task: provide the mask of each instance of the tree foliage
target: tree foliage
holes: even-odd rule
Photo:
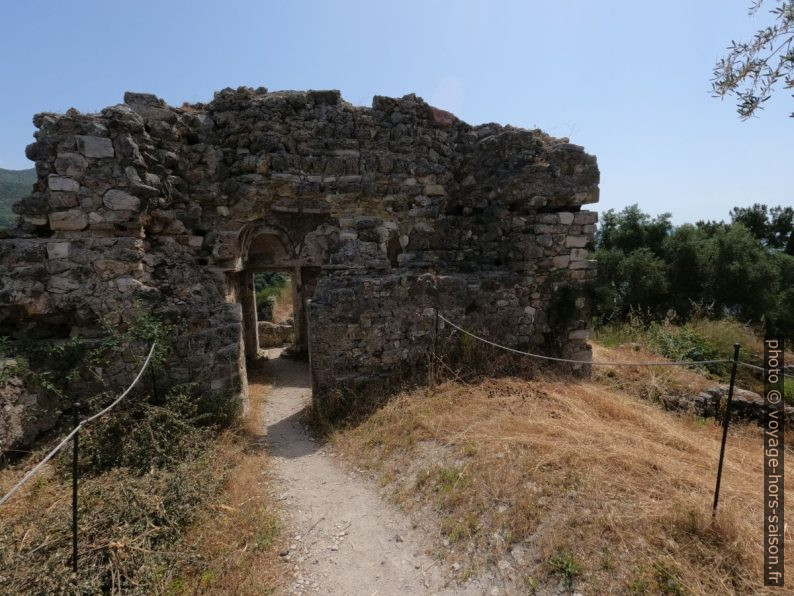
[[[696,311],[710,310],[717,316],[728,315],[763,326],[768,330],[794,339],[794,257],[786,252],[791,245],[792,209],[759,205],[748,208],[736,208],[731,211],[732,223],[704,222],[672,227],[669,213],[652,218],[633,205],[619,212],[611,210],[603,215],[597,239],[598,274],[594,291],[597,318],[606,321],[623,318],[636,309],[658,318],[675,316],[685,320]]]
[[[794,89],[794,2],[783,0],[776,0],[774,7],[770,11],[775,21],[770,25],[757,31],[751,40],[746,42],[732,41],[728,48],[728,53],[717,62],[713,70],[712,89],[715,96],[722,98],[729,95],[737,97],[737,111],[741,119],[746,119],[754,115],[772,95],[776,87],[782,82],[784,89]],[[749,11],[751,15],[755,15],[765,3],[765,0],[754,0]]]
[[[730,215],[733,223],[741,223],[747,227],[751,234],[769,248],[782,250],[789,255],[794,255],[794,208],[780,206],[769,208],[765,205],[755,203],[752,207],[746,208],[737,207],[731,210]]]

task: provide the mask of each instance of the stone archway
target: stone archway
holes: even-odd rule
[[[282,272],[289,275],[292,295],[294,338],[291,353],[308,357],[309,348],[307,306],[312,297],[323,266],[327,265],[332,247],[338,240],[338,229],[324,221],[317,228],[309,229],[299,223],[306,223],[298,217],[294,221],[296,229],[288,229],[283,226],[275,226],[268,223],[256,223],[245,227],[241,234],[241,270],[238,274],[239,297],[242,308],[243,336],[246,356],[250,358],[257,357],[259,346],[257,312],[253,274],[260,272]]]

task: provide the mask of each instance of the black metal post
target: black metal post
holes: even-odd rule
[[[159,404],[159,400],[158,395],[155,375],[154,364],[150,362],[150,371],[152,390],[152,396],[155,404]]]
[[[718,503],[726,442],[731,413],[731,407],[734,389],[738,358],[739,356],[740,344],[735,343],[733,360],[727,402],[723,423],[723,429],[720,454],[717,475],[713,505],[712,517],[715,518]]]
[[[78,468],[79,430],[73,435],[72,481],[72,568],[75,575],[78,570],[78,557],[77,553],[78,529]],[[80,403],[75,401],[73,405],[73,420],[74,428],[77,429],[79,424],[79,411]]]
[[[435,308],[434,337],[434,356],[438,356],[438,341],[439,319],[439,310],[437,306]]]

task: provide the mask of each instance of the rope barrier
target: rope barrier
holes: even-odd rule
[[[125,397],[126,397],[142,376],[150,361],[157,342],[153,342],[147,357],[141,369],[138,374],[127,389],[115,400],[108,406],[99,412],[88,418],[82,421],[53,449],[48,453],[46,457],[33,468],[16,484],[12,488],[7,494],[0,499],[0,506],[4,503],[64,447],[83,426],[105,414],[113,408]]]
[[[765,370],[764,368],[759,366],[739,361],[738,364],[745,367],[762,372],[766,371]],[[783,372],[785,373],[782,373],[784,377],[790,378],[794,378],[794,375],[790,374]]]
[[[523,351],[508,347],[491,341],[476,335],[465,329],[457,325],[439,313],[438,317],[454,328],[482,342],[507,351],[522,355],[545,360],[578,364],[585,364],[593,366],[685,366],[703,364],[729,363],[733,360],[726,359],[678,361],[640,362],[596,362],[555,357]]]

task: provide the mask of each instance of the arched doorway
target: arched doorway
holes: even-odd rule
[[[324,224],[304,233],[299,242],[295,242],[292,235],[282,227],[265,224],[255,224],[247,227],[241,235],[241,269],[236,275],[239,301],[242,306],[244,344],[246,357],[250,359],[257,357],[260,347],[256,297],[254,275],[264,272],[279,272],[288,276],[292,295],[293,337],[292,344],[288,349],[289,355],[296,357],[309,357],[309,331],[307,321],[307,305],[313,295],[323,267],[327,262],[331,249],[338,238],[338,228]]]

